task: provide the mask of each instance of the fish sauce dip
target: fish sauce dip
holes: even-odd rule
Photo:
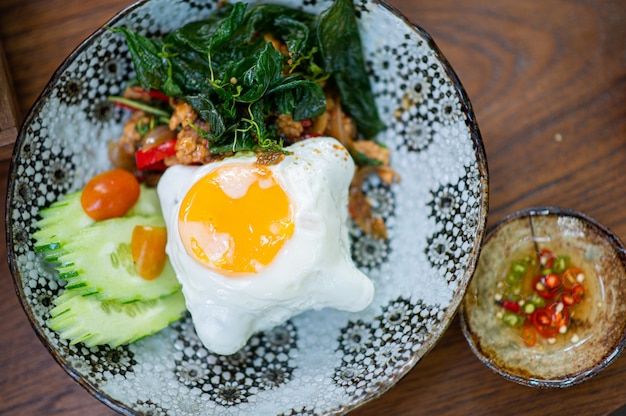
[[[278,163],[270,165],[256,164],[257,155],[233,157],[201,166],[173,166],[166,170],[159,182],[157,189],[168,232],[166,251],[179,281],[198,336],[208,349],[218,354],[231,354],[237,352],[255,332],[269,329],[304,311],[329,307],[354,312],[364,309],[371,303],[374,293],[373,283],[353,264],[350,255],[347,224],[348,216],[348,192],[355,168],[353,160],[345,148],[334,138],[322,137],[303,140],[285,148],[287,155]]]
[[[596,274],[592,264],[580,258],[572,258],[569,253],[544,248],[539,250],[518,247],[507,260],[502,262],[493,300],[497,306],[494,309],[496,319],[501,320],[501,331],[509,331],[512,338],[523,348],[535,349],[537,352],[570,349],[585,342],[592,334],[591,328],[594,320],[594,308],[602,306],[603,292],[601,281]]]

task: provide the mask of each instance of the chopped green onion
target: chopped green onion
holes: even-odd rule
[[[507,312],[503,314],[502,319],[505,324],[511,327],[515,327],[519,326],[524,322],[524,318],[519,315],[512,312]]]
[[[511,269],[512,273],[518,276],[518,277],[522,275],[526,272],[527,267],[525,263],[522,261],[514,261],[512,264]]]
[[[562,273],[568,268],[570,264],[570,260],[569,256],[560,256],[556,258],[552,267],[553,272],[558,274]]]
[[[519,282],[520,278],[520,276],[513,273],[508,273],[505,279],[505,282],[510,286],[514,286]]]
[[[540,308],[545,306],[546,302],[544,298],[542,297],[537,293],[533,291],[532,295],[531,295],[530,299],[527,299],[527,302],[533,304],[536,308]]]
[[[535,310],[536,308],[534,304],[529,302],[530,303],[526,303],[523,308],[525,314],[532,314]]]

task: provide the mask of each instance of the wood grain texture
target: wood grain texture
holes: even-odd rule
[[[5,160],[10,157],[13,144],[17,136],[19,120],[17,102],[14,91],[8,63],[5,56],[3,46],[0,38],[0,160]]]
[[[602,222],[622,238],[626,238],[626,72],[626,3],[620,0],[531,0],[515,2],[502,0],[388,0],[412,20],[427,30],[452,64],[472,100],[485,145],[490,171],[490,225],[516,209],[540,205],[555,205],[580,210]],[[574,410],[578,415],[606,415],[626,403],[626,357],[619,358],[595,379],[565,390],[535,390],[506,381],[483,366],[471,352],[455,319],[438,344],[407,376],[383,396],[352,412],[356,415],[527,415],[560,414]],[[20,112],[25,115],[55,70],[71,50],[121,8],[129,4],[128,0],[1,0],[0,5],[0,34],[12,72]],[[38,340],[19,305],[5,261],[0,266],[0,335],[0,415],[111,415],[115,413],[80,387],[57,365]],[[2,195],[6,192],[7,162],[1,164]],[[6,246],[0,252],[6,259]]]

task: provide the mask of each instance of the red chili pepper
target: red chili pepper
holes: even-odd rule
[[[541,267],[546,268],[551,268],[556,258],[556,257],[551,251],[547,249],[540,250],[539,257]]]
[[[555,336],[559,333],[559,327],[556,326],[554,312],[551,308],[545,307],[543,308],[538,308],[531,316],[533,325],[539,334],[546,338],[551,338]]]
[[[170,97],[157,90],[152,90],[148,91],[138,86],[136,86],[132,87],[132,89],[135,93],[142,94],[150,96],[149,97],[158,99],[165,102],[169,102],[170,98]]]
[[[562,274],[562,282],[565,289],[571,289],[574,285],[579,284],[577,278],[580,273],[582,273],[581,269],[575,268],[567,268]]]
[[[580,284],[576,284],[571,288],[571,292],[574,299],[577,304],[581,301],[585,291],[583,286]]]
[[[517,313],[519,312],[520,307],[518,303],[513,301],[506,300],[502,302],[502,306],[506,309],[512,312]]]
[[[539,275],[533,280],[532,287],[534,291],[542,297],[546,299],[550,299],[554,298],[557,293],[557,288],[550,288],[547,284],[545,278],[547,276]]]
[[[557,274],[551,273],[547,275],[546,275],[543,280],[544,280],[546,287],[551,290],[557,289],[561,284],[561,279]]]
[[[523,329],[522,334],[522,338],[525,344],[530,347],[536,344],[537,337],[536,333],[533,327],[528,326]]]
[[[146,150],[139,149],[135,154],[135,159],[138,170],[165,170],[166,167],[162,160],[177,153],[175,148],[177,139],[173,138]]]
[[[568,324],[569,322],[569,310],[563,305],[558,303],[554,303],[550,305],[549,304],[548,308],[553,311],[553,321],[557,329]]]
[[[147,92],[150,97],[158,99],[165,102],[169,102],[170,98],[170,97],[164,94],[159,91],[155,90],[151,90]]]
[[[561,299],[564,305],[567,307],[571,306],[577,303],[577,302],[573,295],[571,290],[567,290],[562,293]]]
[[[117,102],[117,101],[112,104],[116,107],[117,107],[133,111],[135,111],[138,109],[130,105],[119,102]]]
[[[312,120],[310,119],[305,119],[300,121],[303,127],[310,127],[312,124]]]

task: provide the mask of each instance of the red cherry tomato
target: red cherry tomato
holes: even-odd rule
[[[137,202],[140,192],[140,187],[138,182],[134,175],[127,171],[120,169],[114,169],[95,176],[87,183],[82,192],[81,199],[81,203],[82,207],[88,216],[98,221],[123,216]]]

